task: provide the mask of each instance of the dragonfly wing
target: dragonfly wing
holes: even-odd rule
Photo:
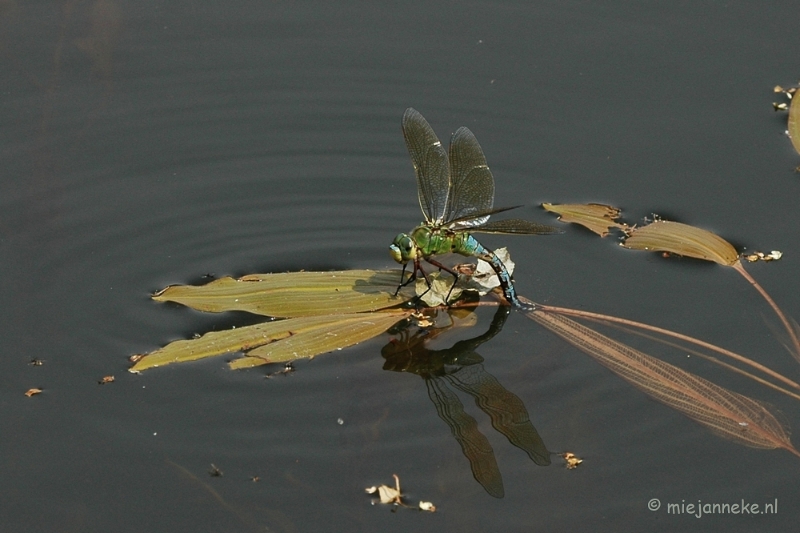
[[[478,227],[471,228],[470,232],[481,233],[514,234],[533,234],[538,235],[555,234],[564,233],[561,229],[551,226],[540,224],[526,220],[518,219],[509,219],[490,222]]]
[[[407,148],[411,157],[417,180],[419,202],[427,222],[441,222],[445,213],[450,189],[450,173],[446,151],[430,126],[423,116],[413,108],[408,108],[403,115],[402,128]]]
[[[490,215],[518,208],[523,206],[513,206],[498,208],[494,208],[473,212],[469,214],[451,221],[446,228],[455,230],[460,229],[469,229],[475,226],[475,219],[480,219],[484,220],[488,219]]]
[[[471,131],[465,127],[461,127],[452,136],[449,149],[449,158],[451,181],[451,191],[444,217],[443,222],[448,223],[458,219],[462,219],[461,226],[468,227],[480,225],[488,220],[489,214],[478,217],[469,217],[473,213],[490,210],[494,201],[494,179],[488,166],[483,152],[477,140]]]

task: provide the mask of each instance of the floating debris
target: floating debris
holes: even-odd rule
[[[265,377],[266,379],[270,379],[274,376],[279,375],[287,375],[295,371],[294,362],[290,361],[285,363],[283,369],[273,372],[266,374]]]
[[[782,256],[782,252],[776,250],[772,250],[768,255],[762,252],[756,252],[749,254],[743,254],[743,258],[750,262],[765,261],[765,262],[781,260]]]
[[[434,512],[436,511],[436,507],[430,502],[428,502],[420,501],[419,506],[420,510],[430,512]]]
[[[393,487],[386,485],[375,486],[364,489],[367,494],[378,494],[380,503],[385,504],[392,504],[396,506],[401,506],[409,508],[413,508],[402,501],[402,496],[400,486],[399,475],[393,474],[395,481],[395,486]],[[431,502],[419,501],[418,510],[429,512],[436,512],[436,507]],[[373,499],[373,506],[375,502]]]
[[[565,462],[566,460],[566,465],[565,465],[567,469],[576,469],[578,465],[579,465],[584,461],[578,457],[570,452],[566,452],[560,455],[564,458]]]

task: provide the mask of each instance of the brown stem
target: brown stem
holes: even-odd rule
[[[789,334],[793,345],[793,350],[789,350],[797,361],[800,362],[800,340],[797,335],[795,328],[790,323],[788,319],[775,302],[763,288],[744,268],[740,260],[731,266],[744,277],[763,297],[778,316]]]

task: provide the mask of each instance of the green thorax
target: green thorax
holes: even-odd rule
[[[449,253],[457,253],[466,256],[470,256],[475,255],[475,247],[476,241],[466,231],[454,231],[439,227],[438,228],[427,225],[420,225],[411,231],[410,236],[424,257]]]

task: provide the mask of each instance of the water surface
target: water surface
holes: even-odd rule
[[[773,114],[771,87],[798,79],[790,48],[795,22],[777,1],[744,7],[713,3],[660,6],[577,2],[411,3],[171,3],[99,0],[0,4],[0,185],[0,252],[4,269],[0,408],[1,519],[10,531],[111,531],[511,530],[673,531],[677,528],[707,531],[786,530],[798,520],[797,460],[784,451],[753,450],[730,443],[638,392],[599,365],[516,313],[510,316],[502,332],[478,349],[484,369],[525,403],[532,422],[551,451],[572,450],[586,460],[576,471],[538,466],[497,432],[468,395],[460,399],[491,444],[504,482],[505,498],[491,498],[473,478],[468,464],[417,375],[383,371],[382,348],[389,336],[296,365],[293,375],[264,380],[264,371],[229,372],[223,358],[130,375],[127,357],[197,333],[257,322],[245,314],[209,315],[150,301],[150,293],[171,283],[200,283],[204,277],[295,270],[392,267],[386,248],[396,233],[411,229],[421,218],[399,123],[408,105],[423,113],[444,141],[461,124],[476,133],[496,178],[496,205],[527,204],[518,215],[549,223],[540,202],[606,202],[622,207],[630,223],[652,214],[705,227],[749,249],[785,251],[783,261],[749,268],[789,314],[800,315],[794,248],[800,239],[796,202],[798,157],[783,134],[786,118]],[[731,271],[697,262],[629,252],[571,227],[564,236],[532,238],[486,237],[487,246],[511,246],[518,292],[539,301],[620,315],[683,331],[738,350],[794,378],[798,369],[761,318],[776,323],[756,293]],[[729,388],[776,405],[797,428],[797,404],[710,365],[656,348],[653,353]],[[692,517],[647,510],[652,497],[667,502],[779,503],[778,514]],[[363,487],[388,482],[398,473],[410,502],[430,499],[440,510],[432,515],[371,505]],[[493,313],[487,311],[472,331],[454,334],[442,345],[485,332]],[[45,391],[32,399],[22,394],[33,386]],[[208,475],[212,462],[225,473],[221,478]],[[114,384],[96,384],[105,375],[115,375]]]

